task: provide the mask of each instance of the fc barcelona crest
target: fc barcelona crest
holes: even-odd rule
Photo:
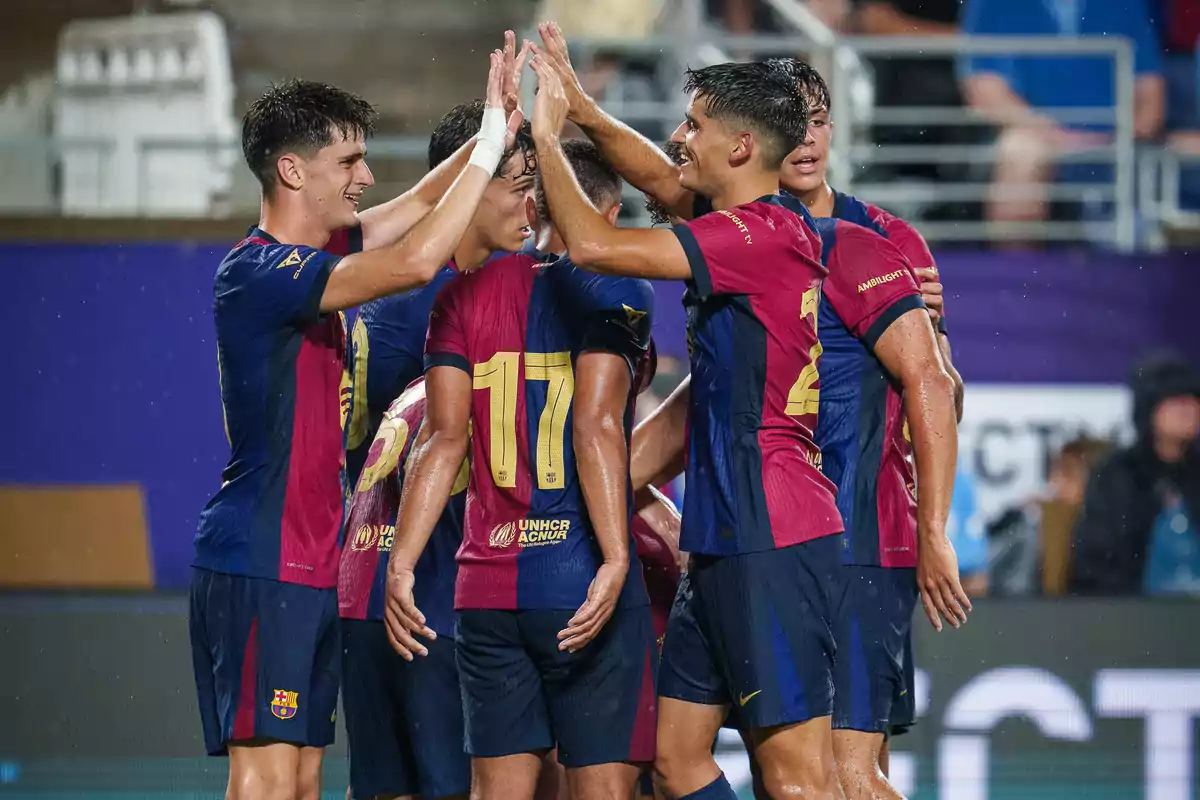
[[[294,717],[297,712],[298,706],[298,692],[292,692],[284,690],[274,690],[271,708],[272,713],[277,717],[281,719],[288,719]]]

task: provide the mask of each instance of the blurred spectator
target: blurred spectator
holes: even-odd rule
[[[1042,594],[1044,584],[1054,588],[1061,586],[1061,575],[1065,574],[1063,553],[1069,544],[1070,527],[1083,501],[1088,480],[1095,465],[1110,447],[1108,443],[1085,435],[1068,442],[1054,458],[1050,466],[1045,492],[1005,511],[987,525],[989,590],[992,595],[1023,596]]]
[[[1070,587],[1075,593],[1113,595],[1200,594],[1200,375],[1191,364],[1173,357],[1157,357],[1144,362],[1136,368],[1130,382],[1134,400],[1133,413],[1138,440],[1130,447],[1117,451],[1099,469],[1089,483],[1082,512],[1075,527]]]
[[[881,108],[962,108],[964,102],[952,59],[948,57],[913,57],[893,56],[871,59],[875,82],[876,105]],[[949,36],[957,34],[963,0],[855,0],[855,28],[862,34],[874,36]],[[982,144],[988,133],[978,125],[876,123],[873,138],[880,145],[925,146]],[[971,180],[971,166],[960,163],[934,163],[924,163],[888,165],[872,172],[887,172],[881,177],[906,176],[936,182]],[[927,217],[946,219],[978,218],[978,207],[955,201],[930,210]]]
[[[1060,124],[1041,110],[1059,108],[1112,108],[1115,101],[1112,59],[1100,56],[1057,56],[1010,57],[988,55],[963,60],[963,89],[969,104],[1000,127],[992,188],[986,214],[993,221],[1043,221],[1050,214],[1044,186],[1054,176],[1059,157],[1111,142],[1112,125]],[[1134,100],[1134,129],[1138,140],[1152,139],[1160,134],[1164,118],[1165,95],[1159,44],[1144,0],[966,0],[963,27],[966,34],[1010,36],[1123,36],[1132,40],[1136,78]],[[1081,179],[1098,173],[1095,167],[1081,171]]]
[[[947,527],[947,536],[953,545],[958,559],[961,579],[964,590],[971,596],[982,596],[988,593],[987,556],[987,545],[977,505],[974,478],[963,470],[960,466],[956,475]]]

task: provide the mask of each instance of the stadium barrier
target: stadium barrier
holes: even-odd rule
[[[900,788],[916,800],[1052,800],[1080,796],[1103,799],[1187,800],[1198,792],[1196,723],[1200,715],[1200,639],[1185,634],[1194,628],[1195,603],[1129,600],[979,601],[967,626],[935,634],[921,616],[916,619],[919,724],[893,743],[892,773]],[[223,789],[222,763],[203,758],[187,637],[186,598],[179,596],[0,596],[0,710],[0,795],[7,797],[97,796],[102,789],[122,798],[202,796]],[[326,768],[326,796],[340,797],[345,784],[344,731],[340,731]],[[722,765],[733,780],[745,787],[745,759],[735,738],[725,737],[718,751]]]

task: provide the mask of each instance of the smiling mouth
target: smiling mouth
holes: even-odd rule
[[[818,160],[815,156],[805,156],[792,162],[796,166],[811,166],[816,164]]]
[[[357,209],[359,205],[361,198],[361,194],[345,194],[344,197],[346,199]]]

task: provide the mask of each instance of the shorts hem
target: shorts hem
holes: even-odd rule
[[[661,698],[666,698],[699,705],[718,706],[731,706],[731,701],[727,698],[703,692],[690,692],[686,690],[670,689],[660,689],[657,694]]]
[[[832,730],[840,730],[856,732],[887,735],[892,726],[885,721],[882,721],[867,725],[845,721],[834,720],[832,726]]]
[[[756,730],[803,724],[826,717],[833,717],[830,711],[825,712],[808,715],[779,715],[783,718],[769,717],[764,720],[743,720],[738,717],[736,730]]]

